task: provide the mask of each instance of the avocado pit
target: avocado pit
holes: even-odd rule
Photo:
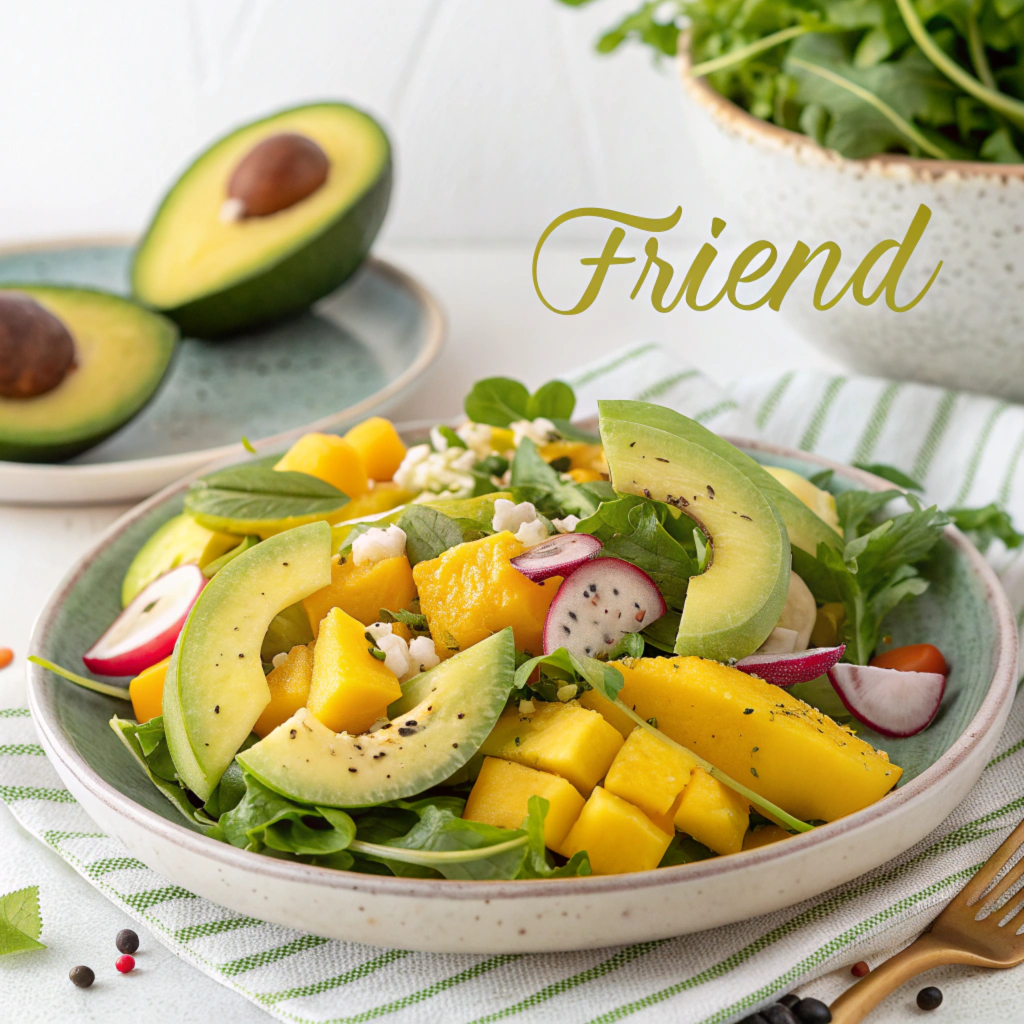
[[[307,136],[292,132],[283,132],[269,136],[254,146],[235,168],[228,182],[227,199],[220,215],[227,221],[268,216],[286,209],[315,193],[327,181],[330,165],[327,155],[317,143]]]
[[[61,384],[75,364],[75,347],[73,338],[62,321],[26,294],[4,291],[0,296],[0,397],[18,399],[34,398],[51,391]]]

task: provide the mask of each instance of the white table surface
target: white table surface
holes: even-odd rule
[[[835,368],[835,364],[798,337],[772,311],[742,312],[729,308],[659,314],[619,290],[608,289],[589,312],[575,317],[559,316],[544,308],[534,292],[530,272],[531,250],[522,246],[455,247],[393,246],[380,253],[419,276],[441,300],[450,319],[446,349],[416,391],[391,412],[396,419],[447,418],[460,412],[462,396],[476,377],[499,374],[517,376],[534,385],[570,370],[599,355],[633,341],[655,340],[673,348],[713,379],[724,382],[737,375],[779,368]],[[216,1020],[240,1024],[264,1024],[270,1017],[166,951],[140,928],[143,946],[137,973],[78,992],[67,979],[67,971],[78,962],[108,969],[114,958],[113,935],[131,923],[64,863],[25,834],[5,810],[0,810],[0,894],[24,883],[25,864],[43,862],[48,877],[64,876],[74,897],[54,920],[52,909],[43,924],[47,950],[0,959],[0,1021],[22,1024],[41,1022],[103,1022],[109,1024],[136,1024],[143,1014],[158,1014],[170,1024],[204,1024]],[[25,703],[23,657],[36,615],[65,571],[127,506],[111,506],[68,509],[0,506],[0,645],[15,650],[15,663],[0,673],[0,708]],[[873,1019],[895,1022],[917,1018],[908,992],[900,992]],[[555,262],[548,278],[553,288],[577,279],[568,254]]]

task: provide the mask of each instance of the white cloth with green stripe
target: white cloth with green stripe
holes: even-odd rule
[[[352,1022],[378,1019],[391,1024],[434,1021],[450,1024],[516,1019],[561,1024],[620,1020],[725,1023],[797,987],[830,1000],[850,978],[844,969],[859,959],[875,960],[912,937],[1024,816],[1024,703],[1018,699],[997,756],[970,795],[942,827],[902,857],[853,883],[784,911],[705,933],[621,948],[528,956],[436,955],[390,951],[323,939],[243,917],[180,889],[130,857],[118,842],[102,835],[61,785],[38,745],[28,713],[0,710],[0,797],[22,825],[179,956],[281,1020],[297,1022]],[[928,496],[941,504],[1002,502],[1024,523],[1024,483],[1016,474],[1024,444],[1024,407],[914,385],[800,373],[740,381],[727,393],[652,344],[617,352],[575,376],[580,414],[592,413],[598,397],[641,398],[675,407],[722,433],[755,437],[824,454],[839,461],[878,461],[897,466],[927,484]],[[1020,977],[1008,971],[1001,979],[974,980],[969,998],[963,981],[949,981],[946,1006],[960,1005],[955,1019],[981,1022],[1017,1019]],[[894,997],[876,1019],[896,1022],[918,1018],[910,999]],[[1024,607],[1024,586],[1013,559],[1001,559],[1011,594]],[[60,897],[43,889],[44,910]]]

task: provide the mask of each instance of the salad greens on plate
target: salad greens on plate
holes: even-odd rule
[[[194,830],[241,849],[333,869],[425,879],[540,879],[640,871],[735,853],[804,832],[883,800],[903,774],[883,750],[887,741],[927,729],[941,708],[949,667],[927,636],[897,647],[886,633],[887,615],[928,590],[930,560],[946,526],[955,521],[985,544],[1022,541],[1000,508],[940,510],[919,500],[916,482],[884,464],[866,467],[895,485],[875,492],[837,485],[831,475],[761,464],[684,415],[644,402],[601,402],[599,435],[571,422],[576,398],[567,384],[551,381],[533,393],[517,381],[494,377],[473,385],[462,425],[439,425],[410,447],[387,419],[369,419],[344,436],[306,435],[281,458],[256,458],[193,482],[181,511],[142,544],[124,578],[121,615],[81,658],[90,675],[39,662],[66,679],[132,705],[109,722],[115,739]],[[98,676],[132,678],[127,689]]]

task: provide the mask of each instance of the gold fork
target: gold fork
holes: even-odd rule
[[[1024,876],[1024,855],[1007,869],[1007,865],[1024,844],[1024,826],[1022,822],[918,939],[875,969],[845,992],[830,1006],[833,1024],[857,1024],[883,999],[906,981],[936,966],[958,964],[994,968],[1010,968],[1024,961],[1024,927],[1024,918],[1017,920],[1024,907],[1024,888],[1017,891]]]

